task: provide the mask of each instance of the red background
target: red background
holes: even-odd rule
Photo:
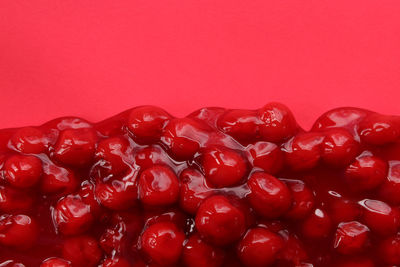
[[[1,0],[0,6],[0,128],[42,123],[57,116],[74,115],[97,121],[133,106],[147,104],[159,105],[176,115],[182,116],[202,106],[223,106],[233,108],[256,108],[271,100],[284,102],[292,109],[303,126],[308,127],[319,114],[333,107],[349,105],[363,107],[385,113],[400,114],[400,0],[365,1],[357,0],[311,0],[305,1],[285,0],[277,1],[255,0],[248,1],[238,0],[152,0],[95,1],[45,0]]]

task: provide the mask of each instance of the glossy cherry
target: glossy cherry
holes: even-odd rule
[[[63,257],[64,259],[69,260],[72,264],[72,266],[83,267],[87,266],[88,267],[92,267],[97,266],[101,259],[102,255],[101,249],[99,247],[97,242],[94,238],[87,236],[76,236],[65,240],[62,251]]]
[[[185,245],[183,252],[182,259],[185,266],[192,267],[201,267],[205,266],[214,267],[219,267],[223,265],[225,258],[225,252],[221,248],[213,246],[204,242],[198,234],[195,234],[190,237]]]
[[[70,267],[72,266],[70,262],[66,260],[59,258],[49,258],[42,262],[43,263],[39,266],[42,267]]]
[[[6,160],[4,165],[5,173],[5,178],[12,186],[22,188],[26,188],[31,187],[37,184],[41,178],[42,172],[42,163],[40,159],[34,156],[13,155]]]

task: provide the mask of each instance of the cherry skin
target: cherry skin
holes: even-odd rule
[[[247,183],[251,193],[248,194],[248,199],[251,205],[255,210],[259,214],[267,218],[276,218],[281,216],[287,212],[291,206],[291,193],[286,184],[281,181],[273,176],[263,172],[257,172],[252,174]]]
[[[261,108],[258,112],[258,117],[260,121],[259,130],[263,140],[273,142],[281,142],[290,138],[296,133],[297,129],[297,124],[295,119],[292,113],[285,105],[278,103],[270,103]]]
[[[202,201],[211,195],[212,191],[206,186],[206,182],[205,178],[202,173],[197,170],[193,169],[185,169],[180,176],[181,185],[179,199],[179,203],[181,208],[186,212],[194,215]]]
[[[240,141],[244,142],[253,140],[257,138],[259,129],[258,128],[258,120],[256,111],[248,110],[229,110],[222,115],[218,120],[217,124],[219,129],[220,129],[227,134]]]
[[[320,130],[324,130],[330,128],[336,128],[340,127],[345,128],[350,128],[361,121],[368,113],[367,111],[357,108],[346,107],[344,108],[337,108],[329,111],[320,116],[314,124],[311,131]]]
[[[388,175],[382,184],[379,189],[379,196],[384,200],[393,205],[400,205],[400,162],[396,161],[397,162],[391,162]]]
[[[76,236],[65,240],[62,251],[63,257],[64,258],[72,263],[72,266],[83,267],[93,267],[97,265],[101,259],[102,255],[101,249],[99,247],[97,242],[94,238],[87,236]]]
[[[246,150],[249,160],[255,168],[256,167],[260,168],[264,171],[271,174],[275,174],[279,172],[283,168],[284,162],[284,157],[282,152],[278,146],[274,143],[266,142],[261,141],[247,147]]]
[[[111,137],[99,142],[99,143],[95,153],[96,159],[104,161],[103,166],[107,169],[109,173],[116,175],[121,173],[127,170],[128,166],[125,160],[127,152],[129,147],[129,141],[121,137]]]
[[[182,255],[183,263],[188,267],[201,267],[205,266],[214,267],[219,267],[223,265],[225,257],[225,253],[221,248],[215,247],[206,243],[202,240],[198,234],[193,234],[189,239],[185,245],[183,252],[183,257]]]
[[[400,136],[400,121],[393,116],[388,116],[374,113],[364,118],[359,125],[358,132],[362,141],[368,144],[377,145],[382,145],[396,141]]]
[[[79,182],[74,174],[71,170],[52,164],[53,163],[44,162],[43,167],[43,175],[41,181],[40,188],[42,193],[52,195],[60,195],[62,196],[74,192],[78,186]]]
[[[290,209],[286,212],[285,217],[294,220],[298,220],[303,219],[309,214],[310,214],[313,209],[315,202],[314,195],[312,191],[301,181],[297,180],[285,180],[286,183],[290,191],[292,202]]]
[[[49,258],[42,262],[43,263],[39,266],[42,267],[72,267],[72,266],[70,262],[60,258]]]
[[[101,267],[131,267],[131,264],[126,260],[123,258],[115,257],[113,258],[109,258],[104,261],[101,265]]]
[[[160,165],[156,165],[146,170],[140,175],[139,182],[139,198],[143,204],[154,206],[161,206],[170,205],[174,203],[178,200],[179,192],[179,182],[174,172],[168,167]]]
[[[368,191],[377,188],[380,184],[384,182],[388,172],[388,167],[386,162],[376,157],[372,156],[364,156],[357,159],[351,164],[346,168],[345,175],[345,179],[348,184],[355,190],[360,191]]]
[[[19,250],[26,250],[32,247],[35,243],[38,237],[39,231],[37,223],[34,219],[26,215],[2,215],[0,218],[0,244]]]
[[[95,151],[95,147],[97,140],[97,136],[94,130],[90,128],[81,128],[79,129],[68,129],[61,132],[55,145],[54,150],[54,157],[59,161],[65,164],[75,166],[82,166],[92,161]]]
[[[319,239],[327,237],[331,232],[332,228],[332,222],[329,216],[324,210],[316,208],[314,212],[309,215],[303,222],[302,227],[302,233],[306,238],[313,239]]]
[[[195,218],[195,222],[196,228],[200,235],[207,241],[216,245],[226,245],[236,241],[241,237],[245,230],[246,226],[246,221],[244,213],[240,209],[236,207],[224,196],[216,195],[208,198],[200,205]]]
[[[81,234],[87,231],[94,221],[94,217],[91,213],[90,206],[83,202],[80,196],[69,195],[59,201],[54,209],[53,214],[53,222],[55,223],[56,229],[65,235],[74,235]]]
[[[368,238],[369,231],[368,227],[356,221],[340,223],[337,230],[335,234],[334,244],[334,248],[340,253],[346,255],[353,254],[359,252],[365,248]]]
[[[17,130],[11,138],[11,143],[16,150],[26,154],[39,154],[45,152],[46,148],[46,143],[44,133],[40,129],[33,127],[25,127]]]
[[[0,266],[3,267],[27,267],[24,264],[16,262],[12,260],[10,260],[0,263]]]
[[[228,187],[236,185],[240,183],[244,177],[247,171],[247,166],[244,158],[238,153],[236,151],[225,148],[216,147],[212,147],[205,150],[202,156],[202,165],[207,181],[212,185],[217,188]]]
[[[154,165],[160,165],[173,166],[173,164],[169,157],[167,153],[159,147],[154,146],[150,146],[142,149],[136,152],[136,154],[134,158],[135,159],[135,163],[143,170],[147,169],[153,166]]]
[[[379,246],[379,253],[382,261],[387,264],[395,265],[399,265],[400,263],[400,237],[398,233],[397,235],[389,237],[383,240]]]
[[[359,219],[359,218],[361,214],[361,209],[359,205],[355,202],[343,198],[339,198],[334,200],[330,203],[329,212],[332,221],[336,223],[347,222]]]
[[[0,211],[6,213],[25,212],[29,210],[30,210],[34,203],[34,196],[31,194],[6,186],[0,186]]]
[[[159,140],[164,129],[170,118],[170,116],[167,112],[160,108],[152,106],[143,106],[135,108],[130,112],[127,125],[129,130],[133,134],[135,141],[141,143],[147,143]]]
[[[170,222],[161,222],[152,225],[146,229],[143,233],[141,237],[141,247],[144,253],[154,262],[159,265],[164,266],[172,265],[178,262],[182,252],[183,247],[183,243],[185,239],[184,233],[179,230],[176,225]]]
[[[5,178],[12,186],[20,188],[27,188],[36,185],[39,181],[42,174],[42,163],[40,159],[36,157],[32,156],[17,155],[13,155],[7,159],[4,165],[5,173]]]
[[[367,225],[372,232],[381,235],[388,235],[393,234],[397,232],[400,226],[400,213],[398,209],[390,206],[384,202],[376,200],[365,199],[359,202],[363,209],[362,218],[363,222]]]
[[[277,254],[282,250],[284,246],[284,242],[282,238],[278,235],[268,230],[261,228],[253,228],[248,231],[240,242],[238,246],[238,255],[242,263],[247,266],[255,267],[259,267],[268,266],[274,262],[277,258]]]
[[[359,151],[360,144],[356,141],[351,133],[346,130],[342,128],[334,128],[326,131],[324,140],[321,146],[322,152],[322,158],[325,163],[330,166],[337,167],[342,167],[347,165],[353,162]]]

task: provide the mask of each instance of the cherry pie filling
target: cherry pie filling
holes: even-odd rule
[[[383,115],[357,108],[338,108],[323,114],[308,132],[300,128],[290,110],[280,103],[270,103],[257,110],[229,110],[221,108],[203,108],[183,118],[176,118],[160,108],[149,106],[137,107],[95,124],[76,117],[58,118],[41,126],[0,130],[0,266],[83,267],[99,266],[106,267],[184,266],[191,267],[253,267],[278,266],[287,267],[334,266],[349,267],[400,266],[400,117]]]

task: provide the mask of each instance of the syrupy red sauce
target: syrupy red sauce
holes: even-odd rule
[[[0,266],[40,266],[45,259],[57,257],[65,260],[65,265],[49,264],[45,266],[219,266],[400,266],[400,238],[396,235],[400,227],[400,217],[398,209],[400,202],[400,117],[385,116],[357,108],[339,108],[323,114],[308,133],[297,125],[292,114],[282,104],[272,103],[259,110],[227,110],[223,108],[203,108],[182,119],[178,119],[155,107],[142,107],[131,109],[99,123],[91,123],[79,118],[71,117],[59,118],[38,127],[0,130],[0,176],[1,180],[0,205],[1,215],[27,215],[38,224],[37,237],[25,247],[25,243],[16,241],[11,245],[3,240],[11,233],[0,221]],[[197,204],[183,199],[183,191],[186,186],[195,191],[194,195],[205,200],[217,195],[222,196],[245,216],[245,227],[234,240],[211,239],[202,232],[198,233],[196,223]],[[291,187],[289,203],[279,202],[278,206],[258,204],[258,199],[250,201],[249,177],[261,172],[264,176],[269,174],[283,182],[284,191]],[[143,247],[143,234],[150,226],[160,224],[184,234],[175,251],[171,245],[172,262],[159,260]],[[42,171],[38,181],[26,188],[11,181],[6,162],[14,155],[29,155],[40,159]],[[252,229],[265,229],[277,239],[277,248],[265,262],[240,254],[246,232]],[[146,198],[138,188],[139,179],[146,170],[155,166],[169,169],[178,179],[178,185],[163,195],[156,193]],[[70,258],[62,251],[67,239],[90,235],[97,243],[92,261],[80,262]],[[346,222],[357,222],[367,229],[367,237],[357,248],[335,248],[338,226],[344,227]],[[82,221],[64,225],[56,221],[57,203],[67,196],[79,199],[78,217],[83,216]],[[214,256],[202,262],[182,249],[195,234],[213,249]],[[326,151],[329,147],[328,136],[332,129],[351,138],[351,143],[339,158],[329,158]],[[349,166],[359,159],[370,157],[382,164],[360,178],[349,175]],[[293,211],[293,189],[307,187],[312,195],[309,203],[305,203],[301,215]],[[256,143],[270,156],[253,161],[251,151]],[[113,144],[114,153],[111,157],[100,148],[108,147],[104,140],[118,141],[121,146]],[[220,170],[213,157],[226,161],[233,166],[213,175]],[[104,187],[115,184],[122,193],[116,195],[106,194]],[[385,207],[394,210],[387,221],[374,214],[385,212]],[[381,210],[369,216],[365,207],[376,203]],[[53,171],[63,184],[57,187],[48,176]],[[18,197],[11,201],[5,198],[5,190],[12,190]],[[320,224],[313,221],[312,214],[329,218]],[[166,186],[152,184],[149,177],[146,186]],[[391,246],[389,241],[397,239],[399,244]],[[121,263],[109,263],[118,258],[123,259]],[[74,153],[68,149],[75,146],[79,148]],[[206,154],[212,159],[206,164]],[[116,242],[105,242],[112,239]]]

